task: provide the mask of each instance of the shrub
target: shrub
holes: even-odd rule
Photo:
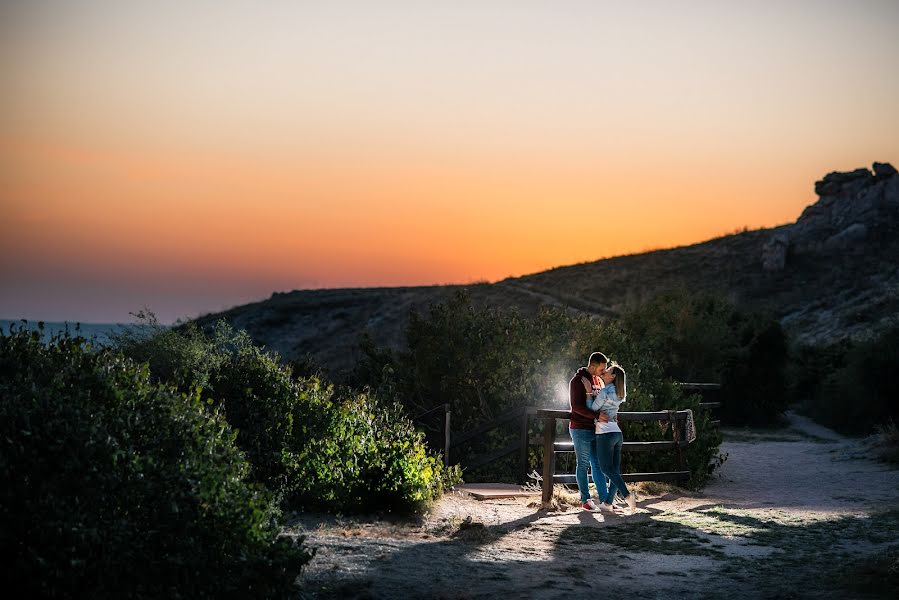
[[[279,357],[254,344],[246,332],[236,332],[223,321],[216,324],[209,338],[191,323],[176,331],[155,328],[133,331],[119,345],[126,353],[148,360],[154,374],[187,389],[198,383],[206,385],[206,391],[237,433],[237,444],[245,451],[253,467],[252,476],[279,495],[288,508],[313,508],[349,512],[380,510],[417,511],[458,480],[458,470],[446,468],[441,461],[427,453],[425,442],[403,413],[374,395],[337,389],[317,376],[295,377],[290,367],[281,364]]]
[[[743,318],[735,328],[739,344],[728,352],[725,357],[722,377],[723,417],[727,422],[754,425],[776,424],[781,418],[789,402],[786,380],[788,361],[786,338],[778,322]]]
[[[807,412],[813,414],[815,405],[819,400],[825,382],[829,375],[840,367],[845,359],[846,349],[835,346],[809,346],[805,345],[791,349],[787,373],[788,383],[788,395],[791,402],[799,405]]]
[[[291,539],[280,537],[269,493],[247,481],[249,465],[234,443],[235,434],[220,415],[208,409],[197,389],[185,394],[149,381],[148,369],[108,350],[95,352],[79,338],[55,337],[45,347],[39,333],[18,332],[0,336],[0,513],[4,562],[12,588],[23,590],[25,596],[55,597],[210,598],[295,596],[295,579],[312,555]]]
[[[875,427],[875,433],[867,438],[868,446],[872,448],[877,456],[883,461],[899,465],[899,428],[893,421]]]
[[[460,480],[458,468],[446,468],[439,458],[429,454],[423,438],[397,405],[387,406],[370,394],[360,393],[338,402],[333,397],[330,390],[319,389],[309,396],[313,410],[319,409],[315,435],[305,435],[305,441],[284,452],[284,459],[290,474],[284,485],[285,494],[296,505],[348,512],[379,510],[418,510],[439,497],[445,489]]]
[[[571,315],[555,310],[544,310],[532,318],[524,317],[515,310],[474,306],[467,293],[462,292],[446,303],[432,305],[426,315],[412,313],[407,330],[407,349],[397,354],[379,349],[369,342],[363,345],[364,357],[357,372],[357,379],[368,383],[376,390],[388,390],[399,398],[412,414],[422,413],[444,403],[450,403],[454,430],[468,430],[515,407],[534,405],[559,407],[568,406],[568,382],[574,371],[594,349],[601,346],[605,351],[616,348],[627,353],[629,341],[620,329],[612,323],[592,319],[585,315]]]
[[[723,353],[729,351],[735,344],[732,322],[735,312],[733,305],[721,296],[683,291],[671,291],[657,296],[650,301],[625,314],[623,325],[639,342],[662,361],[667,375],[681,382],[718,382],[721,376]]]
[[[208,387],[210,375],[221,369],[224,357],[215,351],[213,346],[195,323],[191,322],[172,328],[161,325],[155,315],[148,308],[133,314],[138,322],[109,335],[112,346],[136,362],[150,364],[152,374],[156,380],[173,384],[183,391],[197,386],[203,388]]]
[[[899,378],[895,365],[899,364],[899,327],[886,331],[872,340],[803,353],[822,359],[817,363],[807,360],[803,364],[807,373],[818,374],[819,385],[806,390],[804,407],[811,416],[823,423],[845,433],[856,434],[870,433],[876,428],[899,420]]]
[[[788,404],[785,373],[788,366],[787,339],[778,322],[770,317],[743,312],[721,296],[681,291],[660,294],[651,301],[625,315],[623,327],[635,337],[638,344],[658,357],[666,375],[680,381],[714,382],[722,384],[723,416],[727,422],[735,424],[771,424],[779,421]]]

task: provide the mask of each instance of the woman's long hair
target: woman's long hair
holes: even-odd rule
[[[626,396],[626,374],[623,368],[616,364],[611,368],[611,372],[615,375],[614,384],[617,396],[622,400],[624,400]]]

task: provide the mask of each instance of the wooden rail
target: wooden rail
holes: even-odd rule
[[[701,392],[710,391],[717,391],[721,389],[721,385],[717,383],[706,383],[684,382],[675,383],[682,389]]]
[[[683,448],[687,447],[688,442],[682,440],[678,442],[670,441],[652,441],[630,442],[624,442],[622,448],[622,452],[649,451],[675,449],[678,447]],[[573,442],[557,442],[553,445],[556,452],[560,452],[573,451]],[[531,438],[532,445],[538,445],[542,444],[542,438]]]
[[[710,411],[714,418],[709,423],[714,426],[720,426],[720,419],[716,410],[721,408],[723,404],[720,400],[721,385],[716,383],[706,383],[682,382],[677,384],[682,390],[686,391],[699,393],[703,398],[699,405],[703,410]],[[710,396],[719,400],[711,401],[705,400]]]

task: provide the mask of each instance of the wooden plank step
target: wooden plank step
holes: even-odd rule
[[[540,495],[540,491],[529,490],[517,485],[497,483],[467,483],[452,487],[453,491],[460,491],[465,492],[480,500],[522,497],[528,497]]]
[[[673,471],[671,472],[643,473],[634,473],[622,474],[622,479],[626,482],[651,481],[667,482],[688,480],[690,476],[690,471]],[[563,484],[576,484],[576,476],[573,474],[558,474],[553,476],[553,482]]]

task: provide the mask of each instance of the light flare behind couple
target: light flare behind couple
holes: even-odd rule
[[[576,479],[584,510],[614,512],[616,494],[626,501],[630,515],[636,511],[636,495],[629,491],[622,478],[620,470],[623,435],[617,421],[618,407],[626,400],[626,373],[621,367],[613,363],[601,352],[595,352],[590,355],[587,367],[581,367],[570,381],[569,392],[571,415],[569,427],[577,462]],[[597,499],[591,498],[587,478],[589,464],[597,491]]]

